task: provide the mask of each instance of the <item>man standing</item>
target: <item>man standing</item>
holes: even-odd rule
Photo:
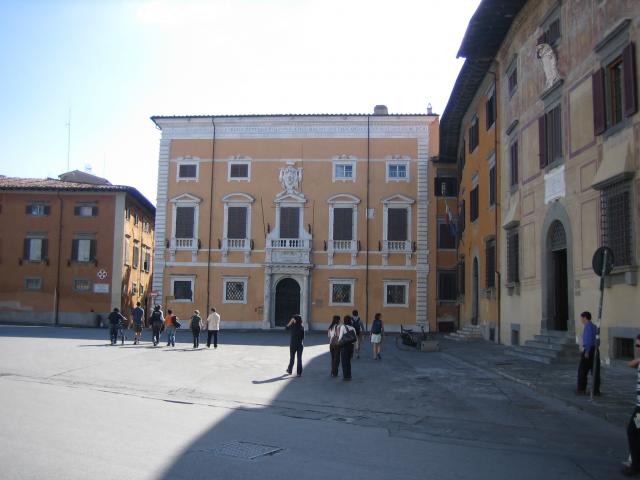
[[[214,340],[214,348],[217,349],[218,334],[220,323],[220,315],[217,313],[215,308],[211,308],[211,312],[207,318],[206,322],[207,326],[207,347],[210,348],[212,335]]]
[[[631,463],[623,468],[622,473],[627,476],[634,476],[640,474],[640,358],[636,358],[628,363],[629,367],[637,369],[636,392],[636,405],[627,427],[627,436],[630,455],[631,459]],[[640,351],[640,334],[635,340],[636,357]]]
[[[110,313],[108,318],[109,320],[111,345],[115,345],[117,343],[118,331],[122,326],[125,319],[120,313],[118,308],[114,308],[112,312]]]
[[[133,309],[132,314],[134,330],[134,345],[140,344],[140,337],[142,332],[143,326],[144,310],[141,306],[141,302],[137,302],[136,307]]]
[[[582,349],[578,371],[577,394],[586,394],[588,372],[591,371],[593,376],[593,395],[600,396],[600,363],[599,354],[594,370],[594,357],[597,353],[596,336],[596,327],[591,321],[592,317],[590,312],[586,311],[581,314],[581,321],[583,325],[583,336]]]

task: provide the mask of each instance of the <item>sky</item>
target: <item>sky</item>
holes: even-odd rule
[[[153,115],[201,115],[347,113],[372,113],[374,105],[386,104],[390,113],[425,113],[430,102],[435,114],[443,112],[463,60],[455,58],[469,20],[481,0],[160,0],[140,1],[95,0],[4,0],[0,2],[0,175],[52,179],[69,170],[85,170],[119,184],[135,186],[155,205],[160,132],[149,118]]]

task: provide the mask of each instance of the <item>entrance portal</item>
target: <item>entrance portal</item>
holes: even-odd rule
[[[290,278],[284,278],[276,285],[275,302],[275,327],[285,327],[293,315],[300,313],[300,286],[296,281]]]
[[[565,230],[561,222],[556,220],[552,224],[549,230],[548,241],[548,256],[549,266],[548,270],[549,275],[547,284],[549,305],[548,314],[549,312],[547,329],[552,330],[567,331],[569,317],[568,290],[568,279],[567,248],[566,235]]]

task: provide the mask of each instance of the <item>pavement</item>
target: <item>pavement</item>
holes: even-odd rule
[[[177,347],[152,347],[148,330],[141,345],[108,345],[106,329],[0,326],[0,396],[4,402],[0,421],[0,478],[108,479],[281,478],[292,475],[306,480],[333,476],[375,479],[584,479],[619,479],[620,462],[627,457],[625,425],[634,403],[635,371],[617,366],[603,368],[603,396],[593,401],[573,394],[577,365],[546,366],[506,356],[505,347],[485,342],[457,342],[441,340],[441,352],[426,353],[397,349],[393,335],[385,338],[381,360],[373,360],[369,343],[364,345],[361,358],[353,360],[353,380],[349,383],[330,377],[326,335],[310,333],[305,340],[302,378],[283,373],[288,361],[288,336],[283,332],[221,331],[219,349],[191,349],[189,332],[179,332]]]

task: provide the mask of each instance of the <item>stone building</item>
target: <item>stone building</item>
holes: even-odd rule
[[[60,325],[95,325],[116,306],[127,315],[137,300],[146,304],[150,291],[155,207],[133,187],[113,185],[106,180],[84,172],[75,171],[60,175],[58,179],[31,179],[0,176],[0,321]]]
[[[437,134],[437,115],[388,115],[386,107],[378,106],[374,115],[281,115],[152,117],[162,132],[160,146],[154,281],[154,289],[165,306],[186,317],[195,309],[205,312],[215,305],[228,327],[265,329],[283,327],[292,314],[300,313],[309,328],[324,328],[334,315],[346,315],[356,308],[369,324],[375,312],[382,312],[388,328],[397,330],[401,324],[425,324],[430,319],[427,307],[427,195],[428,157],[434,154],[431,138]]]

